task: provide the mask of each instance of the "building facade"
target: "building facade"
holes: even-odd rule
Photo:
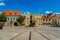
[[[42,15],[40,14],[32,14],[28,13],[26,14],[25,25],[28,26],[29,26],[30,22],[30,16],[32,16],[32,22],[36,23],[35,24],[35,26],[41,25],[42,23]]]
[[[53,25],[56,26],[60,26],[60,14],[55,14],[53,20]]]
[[[53,20],[54,16],[55,15],[49,15],[51,16],[47,15],[46,16],[42,16],[42,25],[52,25]]]
[[[12,26],[16,24],[17,26],[17,20],[15,20],[19,17],[17,16],[21,16],[21,12],[19,11],[9,10],[5,10],[3,13],[6,15],[7,19],[6,25],[12,25]]]
[[[53,24],[54,20],[57,20],[58,24],[60,24],[59,21],[60,23],[60,14],[53,15],[53,14],[42,15],[40,14],[32,14],[28,12],[24,15],[25,19],[23,23],[25,26],[29,26],[30,24],[30,16],[32,16],[32,22],[36,23],[35,24],[35,26],[44,25],[49,25]],[[13,25],[11,26],[18,25],[19,24],[16,19],[20,16],[21,16],[21,12],[19,11],[10,10],[6,10],[2,12],[6,15],[7,19],[6,25],[10,25],[8,26]]]

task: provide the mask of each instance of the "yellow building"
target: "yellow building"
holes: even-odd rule
[[[26,15],[25,21],[25,25],[28,26],[29,26],[30,22],[30,15],[32,16],[32,20],[35,21],[35,26],[41,25],[42,23],[42,15],[41,14],[26,14],[25,17]]]
[[[53,21],[54,15],[52,15],[48,17],[46,16],[42,16],[42,24],[45,25],[51,25]]]

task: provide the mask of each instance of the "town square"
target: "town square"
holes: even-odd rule
[[[20,11],[8,10],[3,11],[5,12],[0,13],[0,19],[1,17],[0,22],[1,20],[0,25],[1,23],[0,28],[0,40],[60,40],[60,26],[59,28],[60,24],[59,22],[60,18],[59,20],[60,16],[59,17],[60,14],[54,14],[51,12],[45,14],[47,15],[36,14],[32,14],[28,12],[27,11],[26,15],[23,16],[23,14],[22,16]],[[7,20],[6,23],[3,19],[6,15],[6,18],[5,19]],[[4,15],[3,17],[1,16]],[[21,22],[21,20],[22,20],[22,21]],[[58,21],[57,22],[57,20],[58,20]]]
[[[0,40],[60,40],[60,0],[0,0]]]
[[[15,27],[4,27],[3,30],[0,30],[0,40],[60,40],[60,27],[51,27],[49,25],[47,26],[45,25],[45,26],[38,26],[39,27],[25,28],[24,26],[15,26]],[[31,32],[31,36],[30,36],[30,32]],[[31,38],[30,38],[31,37]]]

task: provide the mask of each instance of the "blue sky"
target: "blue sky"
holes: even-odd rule
[[[27,12],[38,13],[44,13],[45,11],[49,11],[58,12],[59,14],[60,10],[60,0],[0,0],[0,12],[4,11],[5,10],[18,10],[22,12],[26,12],[29,11]]]

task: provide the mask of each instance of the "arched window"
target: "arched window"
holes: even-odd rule
[[[45,21],[45,19],[42,20]]]
[[[50,22],[50,19],[49,20]]]

